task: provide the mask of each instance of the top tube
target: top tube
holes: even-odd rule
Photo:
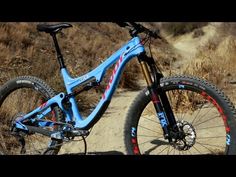
[[[140,53],[144,52],[144,46],[141,44],[140,39],[139,37],[134,37],[129,41],[122,47],[102,63],[94,69],[91,71],[83,75],[76,78],[72,78],[66,69],[60,71],[63,78],[66,89],[68,94],[72,93],[72,89],[85,83],[94,78],[95,78],[98,83],[102,81],[103,78],[106,73],[107,69],[109,68],[118,61],[122,54],[123,54],[126,56],[128,53],[130,57],[134,57],[138,55]],[[124,62],[127,63],[126,59]]]

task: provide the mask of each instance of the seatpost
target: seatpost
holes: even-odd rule
[[[56,33],[50,33],[51,37],[52,36],[56,50],[57,56],[58,62],[59,60],[60,69],[65,68],[65,66],[63,56],[61,53],[61,51],[56,37]]]

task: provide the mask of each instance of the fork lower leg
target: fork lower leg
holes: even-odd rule
[[[164,111],[162,104],[159,99],[157,91],[157,89],[153,83],[152,79],[151,78],[150,72],[148,71],[148,67],[146,62],[144,61],[140,61],[141,66],[142,70],[143,73],[148,86],[148,89],[150,93],[151,99],[153,103],[155,109],[157,113],[157,115],[159,119],[164,133],[164,137],[166,138],[170,137],[167,135],[169,135],[168,124],[169,124],[165,114]]]

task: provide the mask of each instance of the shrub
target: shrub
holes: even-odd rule
[[[174,35],[172,36],[176,36],[191,32],[195,29],[200,28],[208,24],[207,22],[186,22],[188,23],[184,22],[171,22],[169,23],[165,23],[162,25],[163,29],[167,31],[168,33]]]

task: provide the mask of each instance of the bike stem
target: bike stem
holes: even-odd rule
[[[148,91],[149,89],[151,99],[153,103],[155,109],[157,113],[157,117],[159,118],[164,134],[164,137],[170,141],[171,141],[170,133],[170,129],[175,130],[176,125],[176,121],[172,110],[167,96],[160,86],[160,80],[163,76],[164,77],[161,73],[157,72],[157,70],[154,59],[151,57],[149,57],[145,54],[147,53],[143,53],[137,57],[140,63],[141,67],[143,73],[148,86]],[[152,80],[151,73],[153,74],[154,80]],[[148,65],[150,69],[150,71],[149,72]]]

